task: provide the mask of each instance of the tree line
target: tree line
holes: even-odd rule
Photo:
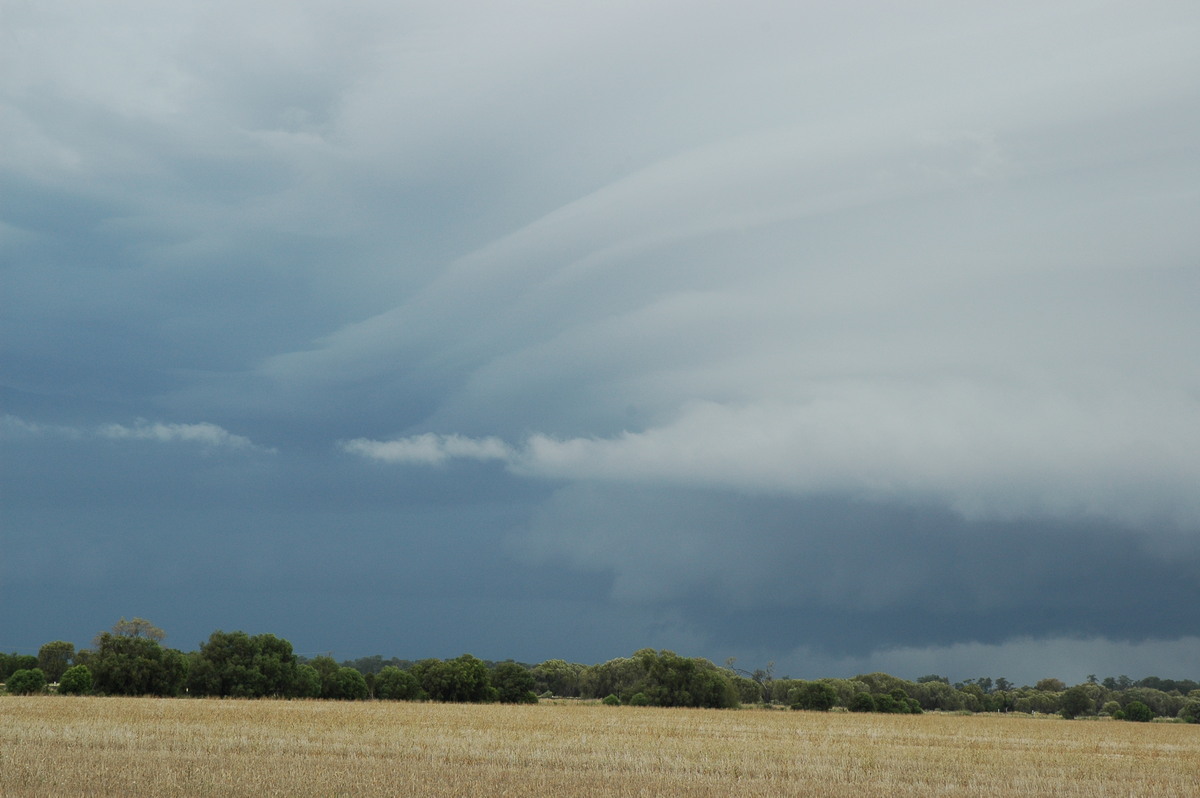
[[[195,651],[185,652],[163,646],[164,632],[145,619],[121,620],[110,630],[99,634],[88,649],[76,650],[72,643],[57,640],[43,645],[37,656],[0,653],[0,680],[11,695],[44,693],[136,696],[535,703],[541,698],[573,698],[639,706],[733,708],[748,704],[785,707],[801,710],[912,713],[930,711],[1058,714],[1067,718],[1101,716],[1140,721],[1166,717],[1200,724],[1200,682],[1149,677],[1135,681],[1125,676],[1096,679],[1069,687],[1059,679],[1044,679],[1031,686],[1017,686],[1003,678],[982,677],[952,684],[948,678],[932,674],[910,682],[884,673],[812,680],[774,678],[772,666],[750,672],[738,669],[732,659],[722,668],[705,659],[684,657],[667,650],[646,649],[604,663],[585,665],[554,658],[538,664],[483,661],[467,653],[453,659],[386,660],[380,655],[338,662],[328,655],[308,658],[295,654],[290,642],[271,634],[215,631]]]

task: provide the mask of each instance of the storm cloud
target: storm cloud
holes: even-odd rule
[[[1200,142],[1200,16],[1193,4],[1018,3],[991,10],[938,1],[899,5],[612,3],[363,3],[3,4],[0,22],[0,400],[5,489],[0,591],[14,621],[0,647],[29,649],[58,636],[82,643],[121,615],[150,617],[186,648],[217,627],[277,632],[305,651],[602,660],[649,645],[720,659],[773,661],[800,676],[866,668],[1034,679],[1177,668],[1195,659],[1200,593],[1200,314]]]

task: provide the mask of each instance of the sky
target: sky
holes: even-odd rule
[[[82,646],[121,617],[147,617],[167,631],[167,644],[192,651],[215,629],[279,634],[306,655],[604,661],[650,647],[805,679],[867,672],[1081,682],[1087,675],[1200,677],[1200,6],[1190,0],[849,3],[471,0],[44,3],[0,0],[0,647],[29,654],[56,638]]]

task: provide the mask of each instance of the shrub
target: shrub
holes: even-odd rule
[[[609,694],[602,700],[602,704],[610,706],[619,706],[621,703],[620,698],[614,694]]]
[[[1194,698],[1188,700],[1176,716],[1187,723],[1200,724],[1200,699]]]
[[[642,692],[638,692],[631,696],[628,702],[630,706],[648,706],[651,702],[648,696]]]
[[[1124,708],[1124,715],[1126,720],[1140,722],[1148,722],[1152,720],[1154,716],[1153,710],[1147,705],[1139,701],[1133,701]]]
[[[15,695],[24,695],[45,692],[47,682],[44,672],[39,668],[32,669],[22,669],[15,672],[9,677],[6,683],[7,691]]]
[[[59,684],[58,693],[66,695],[86,695],[92,691],[93,679],[91,672],[85,665],[77,665],[67,669],[63,674]]]

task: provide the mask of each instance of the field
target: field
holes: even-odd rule
[[[529,706],[39,697],[1,697],[0,702],[0,794],[6,798],[30,796],[665,796],[1018,796],[1200,796],[1200,726],[993,716],[827,714],[757,710],[672,710],[558,703]]]

